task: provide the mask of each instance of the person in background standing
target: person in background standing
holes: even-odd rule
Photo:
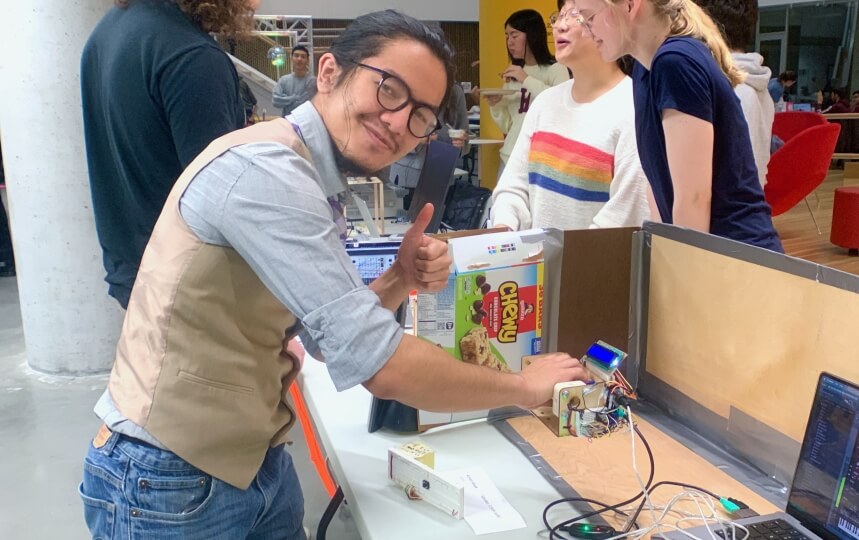
[[[244,114],[239,92],[238,75],[230,59],[208,33],[217,32],[232,35],[251,29],[252,13],[260,0],[225,0],[214,4],[207,0],[118,0],[94,29],[83,49],[81,64],[81,84],[86,150],[96,229],[102,249],[109,295],[126,308],[143,252],[166,197],[181,172],[213,139],[244,126]]]
[[[511,63],[500,75],[503,81],[503,89],[515,91],[509,95],[486,95],[485,98],[490,105],[493,119],[505,135],[504,143],[500,150],[501,166],[502,170],[508,160],[518,137],[523,121],[533,99],[544,90],[568,80],[570,76],[565,66],[556,63],[549,50],[546,24],[540,13],[532,9],[513,12],[505,22],[506,47]]]
[[[573,0],[558,0],[558,11],[551,16],[557,61],[577,73],[577,77],[545,91],[535,99],[525,118],[519,139],[493,193],[491,221],[493,227],[505,227],[512,230],[551,227],[567,230],[577,229],[639,226],[651,218],[647,180],[640,164],[636,144],[631,80],[623,71],[629,65],[628,58],[607,62],[602,59],[595,43],[583,32]]]
[[[291,56],[293,72],[280,78],[273,92],[273,105],[282,108],[282,116],[288,116],[296,107],[309,100],[315,92],[316,80],[309,70],[309,50],[300,44],[293,48]]]
[[[774,103],[777,103],[781,100],[783,100],[786,92],[790,88],[797,82],[797,76],[795,71],[789,70],[783,72],[776,78],[771,79],[768,85],[768,89],[771,97]]]
[[[742,82],[744,75],[735,65],[719,29],[709,16],[693,0],[576,0],[581,23],[597,44],[604,60],[615,60],[628,53],[636,59],[632,76],[638,150],[642,165],[651,187],[662,221],[779,252],[784,251],[771,219],[771,211],[759,182],[747,126],[733,87]]]
[[[774,103],[768,91],[768,84],[771,77],[771,70],[763,64],[763,57],[755,52],[745,52],[746,45],[754,42],[758,16],[758,0],[696,0],[722,28],[726,43],[730,49],[734,64],[747,75],[743,82],[734,87],[734,92],[738,97],[747,123],[759,179],[762,186],[766,184],[767,167],[771,153],[772,139],[772,128],[775,111]]]

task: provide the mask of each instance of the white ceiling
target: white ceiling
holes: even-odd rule
[[[353,19],[362,14],[373,11],[392,8],[397,9],[407,14],[423,20],[454,21],[477,21],[479,0],[397,0],[393,1],[389,0],[315,0],[311,2],[290,0],[262,0],[257,13],[263,15],[308,15],[315,18],[334,19]]]

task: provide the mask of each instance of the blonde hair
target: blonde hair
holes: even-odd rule
[[[669,37],[686,36],[698,39],[704,42],[710,50],[714,58],[733,86],[740,84],[745,80],[745,74],[735,66],[729,49],[719,28],[706,12],[692,0],[649,0],[652,5],[657,16],[666,16],[670,22]],[[606,0],[613,3],[618,0]]]

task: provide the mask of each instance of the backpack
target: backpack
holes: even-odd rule
[[[449,230],[460,230],[479,229],[484,225],[486,208],[493,192],[486,188],[475,186],[465,179],[456,179],[453,188],[449,191],[442,220],[443,226]]]

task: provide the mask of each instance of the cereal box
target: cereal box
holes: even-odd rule
[[[449,240],[449,248],[453,261],[453,268],[447,289],[436,294],[419,294],[416,299],[414,317],[415,335],[440,346],[462,361],[506,372],[521,370],[521,357],[539,353],[541,349],[543,309],[544,264],[542,258],[542,242],[525,242],[521,232],[504,232],[453,239]]]

